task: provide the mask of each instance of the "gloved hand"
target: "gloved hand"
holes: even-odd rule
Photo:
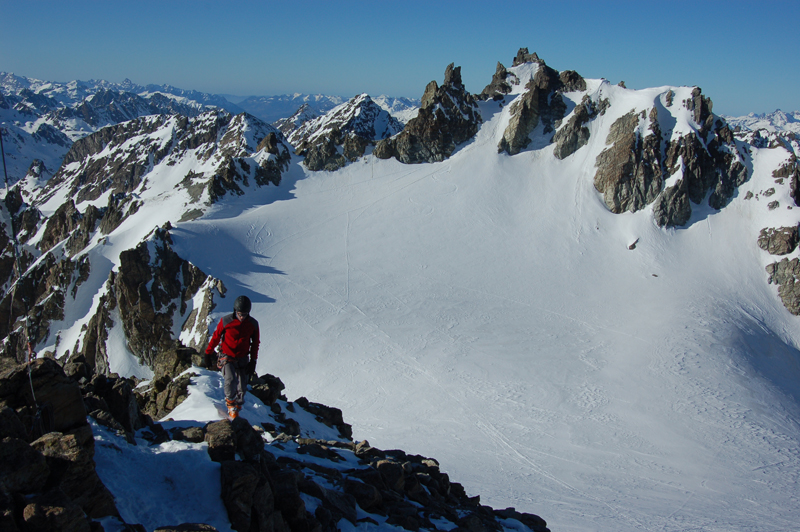
[[[205,368],[213,370],[217,369],[216,368],[216,358],[215,353],[208,353],[206,352],[204,356],[204,362]]]
[[[254,375],[256,370],[256,360],[250,360],[247,365],[246,370],[247,374],[250,375]]]

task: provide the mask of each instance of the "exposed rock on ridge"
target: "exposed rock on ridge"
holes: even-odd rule
[[[785,258],[780,261],[770,264],[766,268],[769,283],[778,285],[778,294],[787,310],[795,316],[800,316],[800,259],[796,258],[791,259]]]
[[[30,381],[26,365],[13,366],[0,373],[0,476],[0,529],[12,531],[55,530],[90,531],[92,518],[120,517],[113,498],[96,473],[94,459],[94,440],[78,385],[67,377],[60,366],[52,359],[41,359],[32,363]],[[32,401],[32,390],[37,402]]]
[[[367,441],[353,442],[351,427],[342,421],[341,411],[301,398],[291,403],[278,394],[284,385],[270,374],[254,378],[253,383],[266,383],[277,392],[268,403],[275,422],[252,426],[245,418],[212,422],[202,426],[164,428],[138,407],[144,397],[133,391],[134,382],[123,378],[94,374],[80,357],[65,365],[66,374],[51,358],[35,362],[32,382],[42,406],[59,409],[36,434],[24,364],[0,373],[0,453],[4,458],[0,472],[0,526],[10,530],[65,530],[88,531],[97,529],[97,519],[105,518],[131,531],[144,531],[143,526],[124,524],[114,504],[114,499],[94,469],[94,433],[86,421],[86,412],[101,427],[102,444],[123,454],[123,448],[145,439],[153,446],[171,440],[204,445],[210,459],[220,463],[220,494],[233,530],[241,531],[301,532],[313,530],[334,532],[343,518],[354,526],[361,522],[392,525],[413,531],[438,528],[443,524],[468,530],[501,530],[511,527],[522,531],[547,532],[546,522],[538,516],[508,508],[499,511],[480,504],[480,496],[471,497],[441,469],[436,460],[398,450],[384,451],[370,446]],[[184,391],[192,375],[179,376],[194,361],[177,352],[160,360],[155,381],[184,382]],[[306,420],[314,417],[319,425],[338,429],[339,437],[328,441],[300,434],[320,429],[300,425],[287,415],[298,414]],[[164,523],[156,530],[214,530],[206,524],[176,525]],[[196,452],[196,447],[177,452]]]
[[[760,248],[773,255],[786,255],[794,251],[797,247],[800,240],[800,234],[798,230],[798,226],[791,226],[793,227],[769,228],[762,229],[757,241]]]
[[[189,327],[182,336],[190,347],[198,349],[205,346],[208,339],[209,313],[213,307],[212,289],[225,294],[220,282],[208,276],[192,264],[178,256],[171,248],[171,239],[167,228],[156,229],[150,240],[120,254],[119,271],[111,275],[107,284],[107,305],[101,305],[97,312],[98,328],[102,322],[106,329],[111,327],[108,317],[110,311],[117,310],[129,349],[147,366],[152,367],[160,353],[171,351],[180,346],[172,333],[176,322]],[[88,355],[87,349],[97,352],[102,349],[103,337],[98,337],[95,345],[76,346],[73,352]],[[194,300],[198,294],[202,294],[202,304],[200,308],[192,308]]]
[[[566,112],[567,107],[560,93],[586,89],[585,80],[573,70],[560,73],[549,67],[535,53],[529,54],[527,48],[521,48],[514,60],[513,66],[517,67],[529,63],[537,64],[537,68],[532,79],[526,84],[524,93],[513,100],[510,110],[510,120],[498,145],[498,151],[514,155],[525,149],[531,142],[531,134],[541,122],[544,134],[550,133],[557,127]],[[584,113],[577,111],[570,123],[570,129],[560,134],[555,140],[559,143],[558,154],[559,158],[566,157],[587,142],[589,133],[582,125],[597,113],[586,100]],[[484,98],[502,99],[502,95],[512,92],[511,84],[519,84],[520,80],[498,63],[498,68],[491,83],[481,92]]]
[[[640,122],[645,120],[644,112],[638,114],[632,111],[622,116],[612,124],[606,143],[609,147],[598,156],[596,161],[597,171],[594,178],[595,188],[603,194],[605,203],[612,212],[619,213],[627,211],[634,212],[653,202],[661,191],[663,184],[661,165],[661,145],[662,139],[658,121],[657,109],[653,108],[649,117],[649,134],[640,140]]]
[[[159,165],[173,166],[186,157],[193,156],[200,162],[211,162],[216,170],[202,174],[189,173],[181,185],[195,202],[203,199],[212,204],[227,193],[242,194],[241,185],[248,186],[250,178],[258,185],[279,184],[282,171],[286,171],[291,155],[279,132],[256,118],[245,114],[233,116],[221,111],[211,111],[193,118],[178,116],[151,116],[108,127],[75,142],[65,157],[62,166],[37,199],[39,204],[46,202],[60,190],[66,188],[68,195],[78,203],[99,198],[101,194],[111,190],[113,194],[128,194],[147,184],[145,180],[146,175]],[[271,134],[275,137],[273,154],[258,148],[260,142]]]
[[[288,138],[293,132],[307,122],[316,118],[319,116],[311,107],[308,103],[303,103],[292,116],[278,120],[272,124],[275,127]]]
[[[378,158],[387,159],[393,157],[403,163],[410,164],[442,161],[449,157],[459,145],[474,137],[482,120],[474,97],[465,90],[461,77],[460,67],[456,67],[451,63],[446,69],[442,87],[432,80],[426,88],[421,100],[421,106],[417,116],[409,121],[403,131],[396,136],[379,142],[376,147],[374,153]]]
[[[596,158],[595,188],[603,194],[604,202],[613,213],[635,212],[653,203],[655,221],[660,226],[680,226],[688,222],[692,212],[691,203],[698,204],[707,198],[710,206],[718,210],[726,205],[736,190],[748,177],[744,159],[729,128],[720,120],[714,121],[710,102],[696,87],[692,93],[693,97],[683,103],[692,114],[698,129],[666,142],[660,126],[658,106],[637,113],[633,110],[612,123],[606,142],[609,147]],[[675,184],[663,189],[669,177],[676,178]]]

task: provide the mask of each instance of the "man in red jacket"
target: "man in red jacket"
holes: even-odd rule
[[[220,351],[217,363],[223,374],[224,380],[224,388],[229,418],[237,418],[243,404],[249,375],[255,371],[260,341],[259,325],[257,321],[249,315],[251,308],[251,301],[245,296],[239,296],[234,302],[234,312],[221,318],[205,352],[206,363],[207,367],[211,365],[215,348],[219,345]]]

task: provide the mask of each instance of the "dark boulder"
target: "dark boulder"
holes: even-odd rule
[[[212,461],[218,462],[231,461],[235,459],[236,447],[236,435],[229,420],[221,420],[221,421],[209,423],[205,428],[205,441],[208,442],[208,454]]]
[[[57,486],[90,517],[95,518],[118,515],[113,496],[104,485],[95,471],[94,456],[94,441],[91,429],[88,425],[67,433],[51,432],[33,442],[31,446],[42,454],[46,459],[50,472],[47,484],[51,486]]]
[[[7,493],[21,493],[25,494],[37,492],[44,486],[50,474],[50,470],[43,455],[22,439],[6,437],[0,443],[0,491]]]
[[[265,374],[259,377],[253,376],[250,381],[251,387],[250,393],[260,399],[265,405],[270,406],[274,404],[277,400],[282,398],[282,392],[285,388],[284,384],[279,378],[269,374]]]
[[[19,365],[0,373],[0,403],[12,408],[16,411],[28,434],[36,432],[35,422],[45,422],[47,431],[68,431],[86,424],[86,412],[79,386],[65,375],[58,363],[48,358],[34,360],[30,369],[30,378],[27,365]],[[35,402],[31,387],[35,392]]]
[[[63,493],[60,489],[56,488],[28,500],[22,514],[26,530],[32,532],[54,532],[59,531],[82,532],[90,532],[91,528],[89,519],[79,506]]]
[[[221,469],[222,499],[227,511],[232,528],[238,532],[246,532],[251,529],[252,515],[252,510],[256,491],[259,484],[259,474],[253,466],[247,463],[228,460],[221,463]]]

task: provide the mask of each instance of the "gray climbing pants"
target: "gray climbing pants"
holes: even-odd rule
[[[222,368],[222,372],[224,379],[224,390],[226,399],[238,405],[243,405],[247,384],[247,374],[246,369],[248,362],[248,358],[244,357],[240,359],[228,357],[226,362]]]

